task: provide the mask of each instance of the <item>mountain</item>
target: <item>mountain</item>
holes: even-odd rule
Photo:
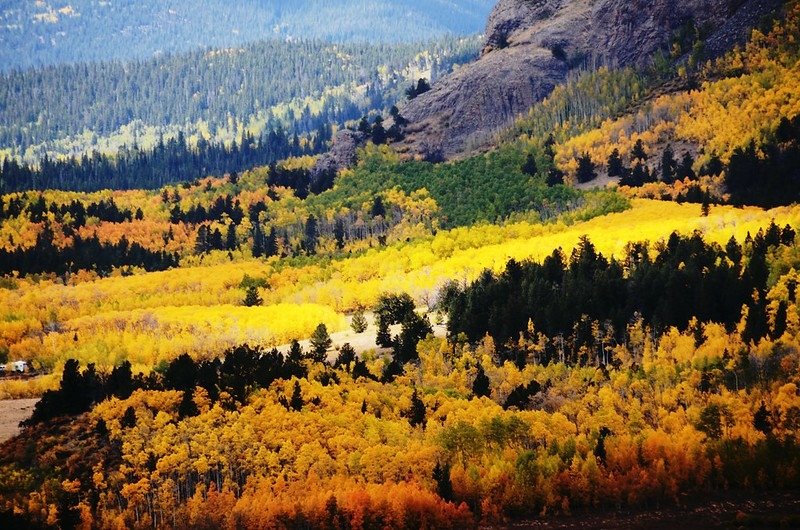
[[[574,71],[581,68],[593,69],[602,65],[618,68],[627,66],[644,67],[652,65],[654,56],[667,57],[676,44],[695,44],[676,60],[701,60],[718,56],[736,43],[743,42],[759,20],[782,4],[779,0],[747,0],[736,2],[725,0],[693,0],[682,2],[659,0],[624,2],[612,0],[547,0],[535,3],[524,0],[500,0],[492,12],[485,31],[486,43],[479,59],[436,84],[431,90],[409,102],[402,110],[404,117],[411,122],[406,140],[397,147],[403,152],[428,158],[452,157],[488,143],[496,132],[506,127],[535,103],[546,97]]]
[[[407,42],[449,34],[476,34],[482,27],[494,0],[247,0],[238,2],[186,0],[42,0],[38,1],[8,0],[0,10],[0,70],[85,61],[144,58],[159,54],[191,50],[197,48],[236,46],[269,38],[292,39],[321,39],[342,42],[368,41]]]

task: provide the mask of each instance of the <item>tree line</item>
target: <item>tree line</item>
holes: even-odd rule
[[[281,129],[270,130],[256,137],[247,132],[230,145],[202,140],[194,147],[189,145],[183,133],[167,140],[160,138],[153,149],[147,150],[136,146],[120,149],[115,157],[103,155],[95,151],[91,156],[84,154],[81,158],[51,159],[46,156],[36,165],[5,158],[0,169],[0,193],[30,190],[57,189],[75,191],[94,191],[104,189],[155,189],[171,183],[209,176],[218,176],[272,163],[294,156],[318,153],[325,149],[331,135],[330,127],[321,127],[314,136],[301,143],[300,138]]]
[[[10,274],[15,271],[24,275],[29,274],[54,273],[60,275],[81,270],[94,270],[102,274],[110,274],[114,268],[139,267],[149,271],[163,270],[178,266],[179,256],[163,251],[155,251],[146,249],[137,243],[130,243],[124,235],[118,243],[102,243],[96,235],[86,238],[74,233],[69,244],[62,247],[55,245],[53,229],[46,223],[44,228],[37,236],[35,244],[30,247],[18,247],[12,250],[0,247],[0,275]]]
[[[504,357],[525,364],[528,352],[517,344],[520,336],[535,341],[542,339],[536,355],[539,362],[557,361],[583,365],[592,364],[604,365],[614,362],[607,353],[613,345],[626,343],[631,323],[650,327],[657,335],[673,326],[681,330],[708,322],[723,324],[730,330],[741,321],[743,306],[748,310],[743,336],[744,341],[756,341],[766,336],[780,336],[787,325],[785,310],[781,321],[769,325],[766,297],[768,275],[767,254],[773,248],[794,244],[796,232],[787,225],[782,229],[773,223],[768,228],[747,239],[743,246],[732,237],[724,247],[704,241],[700,233],[682,237],[674,232],[668,240],[657,245],[657,255],[652,256],[647,244],[631,242],[620,260],[605,258],[585,236],[568,258],[559,248],[540,263],[510,261],[502,274],[485,272],[473,283],[464,288],[453,282],[442,291],[441,304],[448,314],[448,333],[452,340],[464,339],[473,343],[491,335]]]

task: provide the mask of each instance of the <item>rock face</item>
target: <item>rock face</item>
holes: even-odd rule
[[[317,177],[324,173],[336,173],[341,169],[350,167],[356,162],[357,154],[357,149],[365,143],[366,137],[362,132],[343,129],[336,133],[333,139],[331,149],[319,157],[311,171],[311,175],[312,179]]]
[[[431,159],[451,158],[487,144],[495,132],[507,126],[566,79],[571,65],[579,61],[587,65],[638,66],[646,64],[657,50],[666,48],[677,28],[691,20],[699,27],[706,25],[712,30],[706,49],[717,55],[725,52],[733,43],[742,41],[759,18],[777,8],[782,2],[778,0],[592,0],[500,0],[490,16],[486,30],[486,44],[479,59],[437,82],[430,91],[407,103],[400,111],[410,123],[406,130],[406,140],[394,146],[402,152]]]

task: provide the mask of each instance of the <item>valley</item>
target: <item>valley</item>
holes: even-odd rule
[[[31,61],[65,63],[0,73],[0,363],[37,377],[0,378],[0,528],[275,529],[794,527],[800,498],[800,86],[800,3],[765,0],[626,3],[615,0],[406,3],[361,1],[232,6],[226,17],[248,15],[252,32],[268,23],[281,38],[251,41],[244,29],[233,47],[193,50],[188,40],[151,59],[150,46],[167,45],[156,4],[95,3],[15,5],[1,13],[6,21],[34,18],[64,32]],[[70,57],[97,58],[69,40],[87,27],[113,42],[128,26],[98,30],[92,21],[105,8],[154,25],[154,34],[124,60],[72,64]],[[211,1],[200,14],[173,5],[174,14],[208,46],[227,46],[225,8]],[[473,37],[475,20],[489,15],[483,37]],[[368,17],[353,21],[349,10],[367,7]]]

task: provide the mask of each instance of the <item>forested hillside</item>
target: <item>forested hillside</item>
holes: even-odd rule
[[[46,154],[79,154],[96,150],[114,154],[120,146],[153,147],[162,133],[174,137],[181,130],[192,145],[202,136],[207,141],[239,142],[245,132],[256,135],[280,127],[292,133],[303,134],[360,117],[373,109],[387,108],[403,94],[407,84],[422,77],[432,79],[474,56],[478,45],[477,38],[444,38],[438,41],[414,44],[328,44],[317,41],[293,42],[269,41],[226,50],[207,50],[130,63],[106,62],[5,73],[0,80],[0,151],[36,161]]]
[[[794,0],[752,32],[748,42],[706,61],[703,50],[755,23],[741,18],[773,9],[773,2],[692,0],[679,8],[708,5],[734,15],[713,37],[689,19],[663,38],[671,44],[642,66],[574,68],[547,97],[494,136],[489,149],[449,161],[436,145],[415,152],[405,139],[440,124],[404,114],[439,89],[425,80],[469,55],[478,41],[447,39],[424,45],[331,44],[320,41],[272,42],[140,61],[57,67],[6,75],[7,137],[28,145],[33,164],[7,159],[0,167],[0,363],[9,368],[27,362],[28,374],[0,373],[0,399],[39,399],[18,435],[0,444],[0,527],[9,528],[369,530],[508,527],[677,527],[788,528],[797,526],[800,501],[800,76],[800,1]],[[487,57],[514,54],[553,7],[578,20],[577,6],[603,21],[639,8],[654,21],[674,17],[674,2],[656,0],[647,6],[614,0],[571,3],[504,0],[491,18],[498,32]],[[548,61],[565,62],[570,55],[556,43],[539,43]],[[56,159],[36,154],[92,148],[96,133],[98,153]],[[18,102],[17,83],[44,101]],[[620,26],[611,33],[622,36],[657,27]],[[550,36],[576,29],[550,23]],[[40,134],[60,139],[42,148]]]
[[[34,383],[52,387],[38,406],[25,435],[3,446],[0,499],[9,524],[85,523],[100,526],[187,528],[199,525],[294,528],[312,520],[314,527],[401,527],[411,518],[439,527],[466,528],[481,522],[606,506],[642,507],[676,502],[685,491],[698,495],[719,488],[781,488],[797,486],[797,379],[796,234],[783,223],[798,225],[797,207],[768,211],[717,206],[704,218],[698,206],[638,200],[631,211],[602,217],[574,227],[519,224],[442,232],[430,240],[398,245],[351,259],[297,263],[251,261],[97,280],[75,274],[69,282],[9,279],[3,291],[5,349],[38,365],[63,364],[63,375]],[[348,323],[338,312],[366,307],[374,307],[379,350],[357,354],[347,344],[332,344],[326,333],[344,329]],[[414,312],[415,297],[448,314],[449,339],[422,339],[432,318]],[[680,294],[717,288],[722,278],[731,303],[744,303],[740,314],[731,305],[694,307]],[[312,334],[319,339],[282,354],[271,345]],[[47,464],[56,453],[66,460],[57,469]],[[647,240],[631,239],[631,225]],[[538,304],[541,288],[550,304]],[[553,305],[570,302],[569,312]]]
[[[125,0],[121,1],[65,0],[30,1],[11,0],[4,3],[0,15],[0,71],[66,63],[115,59],[144,59],[160,54],[187,51],[199,48],[237,46],[266,39],[322,39],[334,42],[412,42],[446,34],[466,35],[480,32],[493,0],[422,0],[310,0],[242,2],[183,0]]]

